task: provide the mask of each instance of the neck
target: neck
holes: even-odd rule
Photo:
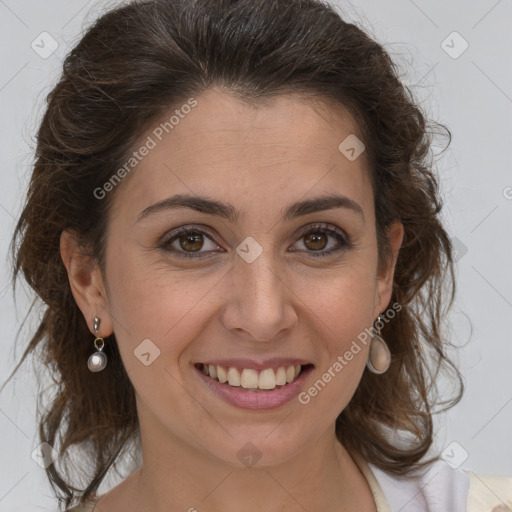
[[[143,463],[130,478],[133,483],[130,502],[134,510],[151,510],[155,512],[188,511],[258,512],[263,509],[270,512],[287,511],[321,510],[327,512],[337,512],[352,510],[376,511],[375,504],[367,482],[349,454],[336,437],[333,427],[315,441],[304,447],[293,458],[273,466],[236,467],[171,437],[167,431],[160,441],[152,428],[151,439],[145,438],[142,429]]]

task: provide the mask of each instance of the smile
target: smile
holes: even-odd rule
[[[269,391],[286,386],[296,380],[307,365],[291,365],[274,368],[255,369],[251,368],[238,368],[231,366],[209,365],[200,362],[197,366],[203,374],[218,382],[234,387],[257,391]]]
[[[307,360],[295,358],[274,357],[259,361],[251,358],[236,358],[212,360],[194,363],[195,373],[209,396],[213,395],[223,402],[240,409],[259,410],[266,410],[278,408],[293,401],[300,393],[315,366]]]

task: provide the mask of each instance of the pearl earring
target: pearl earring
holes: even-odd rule
[[[104,342],[103,338],[97,336],[94,341],[94,345],[97,351],[90,356],[88,360],[88,367],[91,372],[97,372],[102,371],[106,367],[107,363],[107,358],[106,354],[102,352],[104,346]],[[100,318],[94,316],[94,330],[97,335],[100,323]]]

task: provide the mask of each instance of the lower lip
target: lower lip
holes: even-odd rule
[[[271,391],[252,391],[239,387],[233,387],[227,384],[221,383],[204,374],[201,370],[195,367],[195,369],[204,383],[212,390],[215,395],[234,406],[244,409],[259,410],[273,409],[281,406],[289,402],[299,394],[305,380],[307,376],[314,367],[308,365],[301,373],[297,379],[281,388],[277,388]]]

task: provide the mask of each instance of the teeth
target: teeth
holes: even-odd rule
[[[255,389],[258,387],[258,374],[256,370],[252,369],[243,369],[240,380],[242,388]]]
[[[276,386],[276,378],[273,369],[265,369],[260,372],[258,383],[258,387],[261,389],[274,389]]]
[[[284,385],[287,383],[286,376],[286,371],[284,367],[280,367],[277,372],[276,375],[276,385]]]
[[[228,379],[227,374],[224,368],[219,366],[217,368],[217,377],[219,381],[219,382],[223,383],[227,382]],[[203,365],[203,369],[205,366],[206,365]]]
[[[229,385],[237,387],[240,386],[240,374],[236,368],[232,367],[230,367],[227,374],[228,380]]]
[[[279,386],[283,386],[294,381],[298,376],[301,369],[300,365],[291,365],[287,367],[279,367],[276,372],[271,368],[264,369],[259,372],[254,369],[246,368],[240,373],[238,369],[234,367],[230,367],[226,370],[223,366],[207,365],[203,364],[201,369],[205,375],[209,375],[213,379],[217,380],[222,383],[227,383],[231,386],[247,389],[253,389],[272,390]]]

